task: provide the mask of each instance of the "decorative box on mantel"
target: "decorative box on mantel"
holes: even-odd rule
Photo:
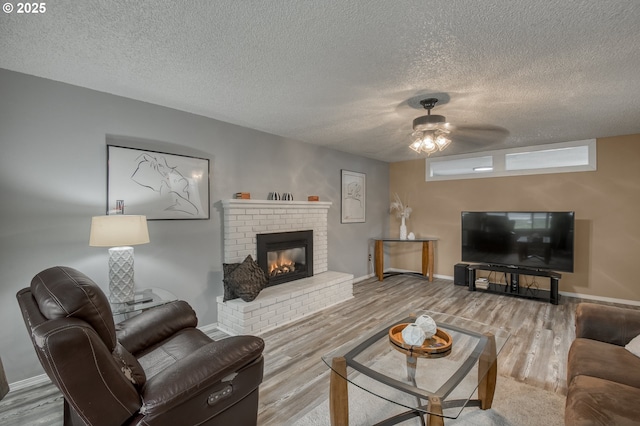
[[[353,297],[353,275],[328,270],[327,218],[332,202],[232,199],[222,201],[224,213],[224,263],[240,263],[250,254],[255,260],[257,256],[257,234],[309,230],[313,230],[313,276],[270,287],[262,291],[253,302],[245,302],[240,299],[234,299],[223,303],[223,296],[218,296],[218,327],[229,334],[257,334],[274,328]]]

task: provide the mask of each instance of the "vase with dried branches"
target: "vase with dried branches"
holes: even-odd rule
[[[409,218],[413,209],[406,204],[402,202],[398,194],[394,192],[394,199],[390,205],[390,211],[395,212],[396,216],[401,219],[400,234],[400,239],[405,240],[407,237],[407,229],[405,221]]]

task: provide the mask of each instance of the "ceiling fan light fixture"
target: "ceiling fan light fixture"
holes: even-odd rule
[[[421,147],[422,145],[421,140],[417,140],[413,142],[409,147],[417,153],[420,153],[421,151]]]
[[[418,117],[413,120],[413,130],[434,130],[440,128],[445,128],[448,124],[445,117],[441,115],[427,115]]]
[[[433,141],[429,140],[430,141],[426,141],[423,146],[423,151],[427,153],[429,155],[432,153],[437,151],[437,147]]]
[[[415,131],[411,134],[411,138],[412,142],[419,142],[423,139],[424,135],[425,134],[421,131]]]
[[[441,146],[445,147],[448,143],[448,140],[441,135],[438,136],[433,133],[435,132],[421,132],[423,135],[423,137],[415,140],[408,146],[417,153],[427,153],[428,155],[439,150],[442,150]]]
[[[411,144],[408,146],[417,153],[426,153],[429,155],[434,152],[443,150],[452,142],[447,136],[450,132],[450,126],[445,117],[441,115],[431,115],[431,110],[439,100],[435,98],[427,98],[419,102],[428,111],[427,115],[418,117],[413,120],[413,128],[414,132],[411,135]]]
[[[440,135],[436,138],[435,142],[439,150],[440,151],[444,150],[450,143],[451,142],[450,139],[447,138],[442,135]]]

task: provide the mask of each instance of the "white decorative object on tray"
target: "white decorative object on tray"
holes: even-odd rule
[[[414,323],[415,324],[408,324],[402,331],[402,337],[405,343],[414,346],[420,346],[423,344],[426,337],[424,332],[420,326]]]
[[[416,319],[415,324],[419,326],[423,330],[426,339],[430,339],[434,335],[436,334],[437,328],[436,322],[428,315],[421,315]]]

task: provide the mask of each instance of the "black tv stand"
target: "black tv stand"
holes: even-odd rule
[[[511,266],[504,266],[485,264],[468,265],[468,275],[469,291],[476,291],[476,270],[483,270],[497,272],[501,272],[505,274],[505,284],[489,282],[486,292],[548,301],[556,306],[559,302],[558,284],[562,274],[552,271],[522,268]],[[520,275],[547,277],[550,279],[550,290],[539,289],[520,285]]]

